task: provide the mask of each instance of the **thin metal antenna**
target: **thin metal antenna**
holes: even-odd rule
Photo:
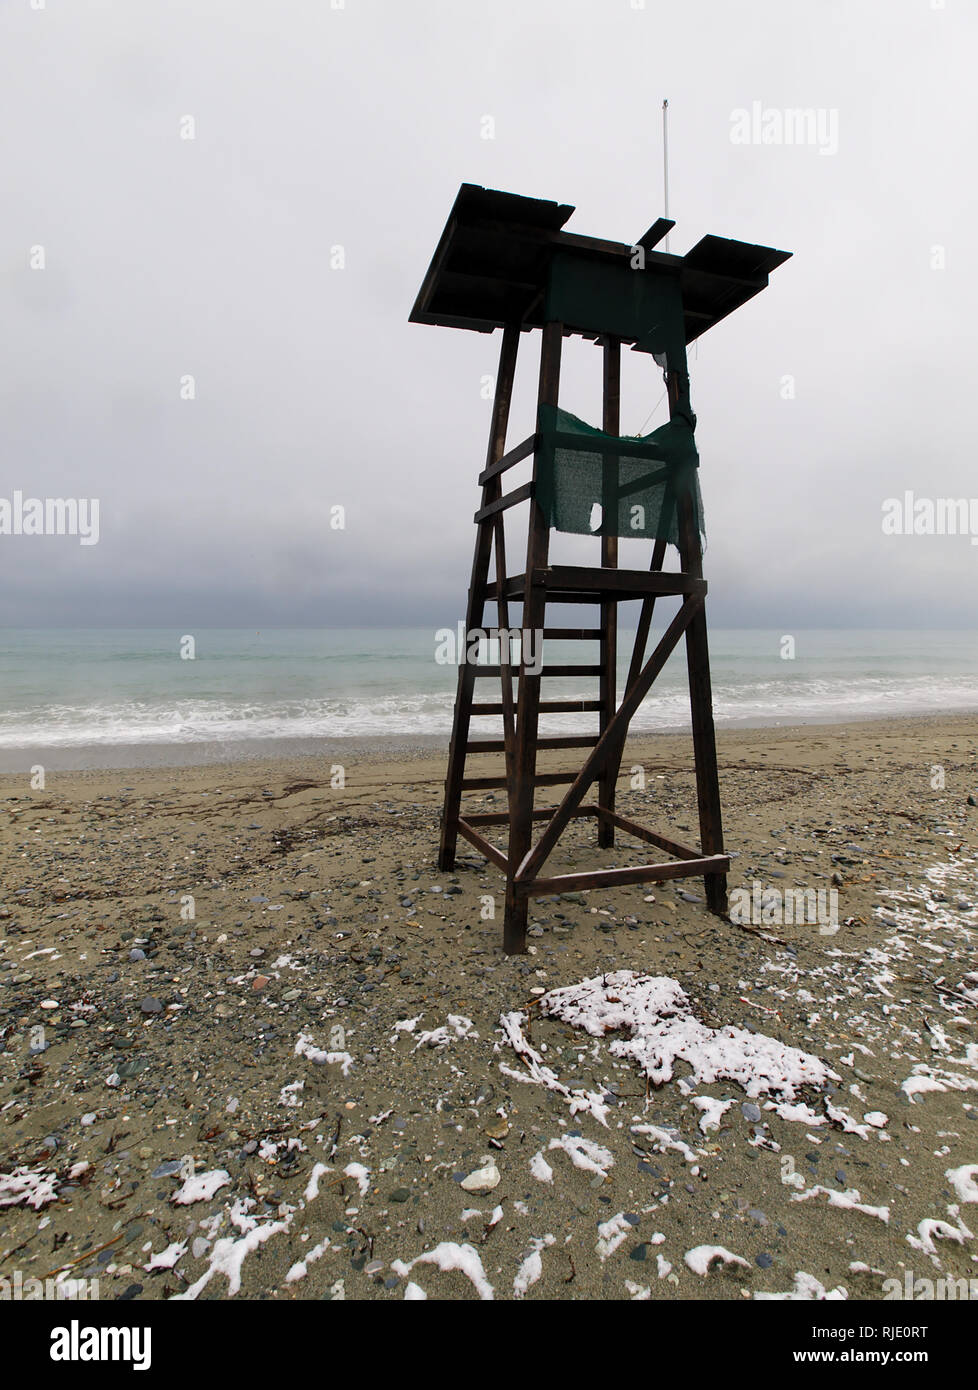
[[[668,100],[664,99],[662,105],[663,158],[664,204],[664,217],[669,218],[668,158]],[[669,252],[669,237],[668,232],[664,240],[663,250],[667,253]]]

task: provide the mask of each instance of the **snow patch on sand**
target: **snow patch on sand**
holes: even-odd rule
[[[349,1163],[343,1170],[345,1176],[357,1181],[361,1197],[366,1196],[369,1190],[369,1178],[370,1170],[360,1163]]]
[[[848,1291],[841,1285],[827,1291],[819,1280],[803,1271],[795,1273],[792,1290],[778,1293],[754,1292],[753,1299],[760,1301],[804,1301],[808,1300],[825,1301],[848,1300]]]
[[[581,1136],[562,1135],[550,1141],[549,1150],[563,1149],[575,1166],[582,1170],[606,1178],[609,1169],[614,1165],[614,1158],[610,1151],[602,1146]]]
[[[302,1261],[297,1262],[292,1265],[286,1275],[285,1282],[290,1283],[297,1282],[307,1275],[309,1265],[315,1262],[323,1256],[329,1248],[330,1243],[328,1237],[311,1249]]]
[[[675,1063],[681,1059],[690,1066],[695,1084],[711,1084],[723,1079],[738,1083],[752,1100],[764,1095],[792,1102],[802,1086],[819,1086],[842,1079],[820,1059],[770,1037],[730,1025],[715,1030],[695,1018],[688,995],[674,979],[662,976],[646,976],[624,969],[551,991],[540,999],[540,1011],[599,1038],[610,1032],[624,1032],[632,1036],[610,1042],[611,1054],[634,1061],[655,1087],[673,1079]]]
[[[471,1037],[477,1041],[479,1034],[475,1032],[472,1020],[460,1015],[448,1014],[447,1024],[435,1029],[420,1033],[417,1038],[415,1051],[423,1046],[440,1049],[449,1046],[453,1041]]]
[[[319,1181],[327,1173],[331,1171],[327,1164],[316,1162],[311,1171],[304,1194],[305,1203],[309,1203],[317,1198],[319,1191]]]
[[[14,1169],[10,1174],[0,1175],[0,1207],[22,1205],[30,1206],[37,1210],[49,1203],[57,1200],[57,1177],[54,1173],[41,1170],[32,1171],[22,1166]]]
[[[874,1206],[862,1203],[859,1191],[855,1189],[849,1189],[844,1192],[839,1192],[821,1185],[817,1185],[792,1195],[791,1200],[797,1202],[806,1200],[819,1195],[827,1196],[829,1206],[859,1212],[876,1217],[885,1223],[889,1223],[890,1211],[889,1206]]]
[[[656,1152],[665,1153],[671,1150],[678,1152],[688,1164],[695,1165],[702,1155],[695,1152],[679,1137],[653,1124],[634,1124],[630,1127],[632,1133],[648,1135],[653,1141],[652,1147]]]
[[[520,1010],[500,1016],[500,1027],[504,1038],[527,1067],[526,1073],[519,1072],[500,1062],[500,1071],[512,1079],[525,1083],[538,1084],[560,1095],[567,1101],[572,1115],[581,1112],[591,1113],[603,1126],[608,1127],[609,1106],[605,1104],[599,1094],[580,1090],[573,1091],[561,1082],[554,1071],[545,1064],[541,1053],[534,1049],[524,1034],[522,1026],[528,1016]]]
[[[399,1260],[394,1261],[391,1266],[392,1272],[405,1279],[416,1265],[425,1263],[434,1265],[443,1272],[459,1271],[472,1282],[481,1300],[493,1301],[494,1290],[487,1280],[480,1256],[472,1245],[443,1242],[432,1250],[421,1254],[409,1263]]]
[[[230,1183],[230,1175],[226,1170],[216,1169],[200,1174],[193,1174],[187,1177],[181,1187],[169,1198],[173,1204],[186,1205],[212,1199],[220,1188]]]
[[[186,1252],[187,1248],[187,1241],[170,1244],[166,1249],[153,1256],[143,1267],[147,1271],[153,1271],[159,1269],[171,1269]]]
[[[733,1100],[722,1101],[708,1096],[693,1096],[692,1103],[695,1107],[703,1112],[699,1121],[700,1131],[705,1135],[712,1131],[718,1130],[723,1116],[730,1107],[734,1104]]]
[[[544,1157],[542,1152],[538,1152],[530,1161],[530,1171],[532,1176],[537,1180],[543,1183],[553,1184],[553,1170]]]
[[[292,1215],[283,1220],[271,1221],[259,1225],[256,1219],[248,1214],[246,1208],[251,1199],[235,1202],[230,1212],[232,1223],[245,1233],[240,1238],[228,1237],[219,1239],[211,1252],[209,1266],[201,1276],[181,1294],[175,1295],[173,1301],[194,1301],[216,1274],[223,1274],[228,1280],[227,1296],[234,1296],[240,1291],[242,1266],[246,1257],[274,1235],[288,1231],[292,1221]]]
[[[901,1089],[913,1103],[916,1095],[929,1092],[966,1091],[978,1090],[978,1080],[941,1068],[922,1063],[914,1066],[911,1075],[902,1082]],[[974,1065],[970,1060],[965,1064]]]
[[[607,1221],[598,1225],[598,1240],[595,1246],[595,1250],[603,1263],[620,1247],[633,1229],[633,1225],[622,1212]]]
[[[978,1202],[978,1185],[975,1181],[975,1176],[978,1172],[978,1164],[972,1164],[946,1170],[945,1175],[951,1183],[960,1201],[964,1203],[971,1203]]]
[[[514,1280],[514,1297],[520,1300],[532,1285],[539,1281],[542,1275],[542,1264],[541,1253],[543,1249],[555,1243],[555,1238],[551,1233],[540,1238],[531,1240],[531,1250],[523,1260]]]
[[[730,1265],[740,1266],[746,1269],[750,1268],[747,1261],[721,1246],[702,1245],[693,1248],[685,1253],[684,1260],[689,1269],[702,1276],[706,1276],[713,1265],[718,1262],[723,1267]]]
[[[294,1051],[294,1055],[306,1057],[310,1061],[317,1065],[340,1064],[343,1076],[348,1075],[353,1063],[353,1059],[347,1051],[325,1051],[314,1046],[308,1034],[299,1034]]]
[[[917,1238],[908,1233],[906,1240],[911,1247],[930,1256],[935,1265],[939,1265],[938,1251],[934,1243],[936,1239],[949,1240],[963,1246],[965,1240],[973,1238],[973,1234],[961,1218],[957,1205],[948,1206],[948,1213],[955,1221],[955,1226],[944,1220],[930,1218],[921,1221],[917,1228]]]

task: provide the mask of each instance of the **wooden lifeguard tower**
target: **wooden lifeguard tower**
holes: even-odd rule
[[[791,253],[707,235],[683,257],[654,250],[675,223],[662,217],[633,245],[562,231],[574,207],[466,185],[461,186],[410,316],[412,322],[491,332],[503,329],[481,501],[465,621],[466,634],[485,629],[486,604],[496,605],[496,630],[511,633],[511,604],[523,605],[518,629],[551,640],[598,641],[598,665],[542,665],[513,657],[509,637],[500,642],[498,666],[460,660],[443,814],[439,867],[453,868],[459,833],[506,875],[504,950],[524,951],[529,899],[570,891],[702,875],[709,909],[725,915],[728,859],[724,852],[711,693],[702,557],[702,518],[685,347],[768,285],[768,277]],[[685,635],[700,834],[699,849],[637,824],[615,812],[615,789],[629,723],[681,637]],[[613,847],[616,829],[666,852],[663,862],[544,876],[543,866],[569,821],[583,817],[596,818],[599,847]],[[665,375],[670,422],[644,438],[620,436],[621,345],[652,356]],[[557,407],[562,341],[569,334],[599,342],[603,350],[603,418],[599,430]],[[542,330],[536,431],[507,453],[506,434],[521,333]],[[550,529],[600,537],[600,565],[549,564]],[[623,698],[616,700],[617,604],[626,600],[642,600]],[[503,512],[522,502],[530,507],[524,572],[507,571]],[[538,737],[539,715],[574,711],[597,714],[596,734]],[[570,674],[598,679],[597,699],[541,699],[542,681]],[[547,603],[597,605],[597,626],[568,628],[546,626]],[[537,773],[538,749],[590,749],[581,767],[568,772]],[[505,787],[509,810],[462,814],[463,792]],[[620,569],[617,540],[626,535],[652,542],[650,569]],[[680,606],[650,655],[646,651],[656,601],[677,596]],[[506,772],[492,777],[465,777],[466,755],[501,752]],[[503,495],[502,475],[532,455],[531,481]],[[502,717],[502,737],[471,737],[471,719],[489,714]],[[502,682],[499,701],[475,701],[475,680],[491,675]],[[570,785],[557,806],[534,806],[537,786]],[[508,826],[507,853],[486,838],[493,826]],[[680,571],[663,569],[669,543],[678,547]],[[543,822],[542,834],[533,842],[534,822]],[[597,801],[584,802],[596,782]]]

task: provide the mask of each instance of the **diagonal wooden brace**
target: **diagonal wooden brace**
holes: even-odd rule
[[[516,883],[532,878],[554,848],[560,835],[589,788],[600,774],[606,762],[615,755],[627,732],[628,724],[690,623],[704,607],[704,596],[700,594],[687,597],[663,635],[637,680],[633,683],[582,769],[556,809],[540,839],[521,860],[514,877]]]

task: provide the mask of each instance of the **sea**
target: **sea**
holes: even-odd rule
[[[158,629],[0,629],[0,771],[18,771],[34,765],[70,768],[182,764],[311,753],[348,744],[393,750],[446,745],[450,731],[457,671],[445,632],[432,628],[204,630],[190,634]],[[710,638],[714,709],[718,725],[783,726],[978,710],[978,640],[969,631],[800,630],[787,634],[771,630],[712,628]],[[631,725],[635,732],[676,731],[689,727],[685,660],[680,646]],[[597,643],[547,641],[544,664],[597,662]],[[545,698],[596,698],[596,678],[568,676],[545,681]],[[595,714],[554,714],[541,718],[541,734],[593,730]],[[632,633],[619,633],[619,690],[627,672]],[[499,700],[498,677],[479,679],[477,699]],[[499,722],[484,717],[473,727],[490,734]]]

